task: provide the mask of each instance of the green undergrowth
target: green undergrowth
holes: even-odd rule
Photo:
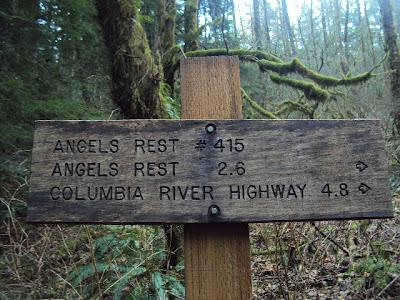
[[[81,263],[69,273],[66,279],[73,287],[72,291],[80,298],[87,299],[96,299],[99,295],[111,297],[116,300],[125,299],[143,300],[148,299],[171,299],[184,297],[184,289],[181,275],[172,273],[164,274],[160,268],[166,257],[163,230],[156,226],[102,226],[101,230],[92,227],[91,234],[92,241],[86,241],[86,244],[92,245],[92,257]],[[66,255],[77,249],[77,245],[83,242],[79,240],[63,245],[58,250]],[[177,271],[182,271],[183,265],[178,265]]]
[[[82,99],[75,100],[71,100],[59,98],[50,98],[45,96],[41,97],[32,92],[32,87],[25,86],[21,80],[8,80],[0,82],[0,153],[12,153],[22,149],[29,150],[31,146],[33,134],[33,125],[35,120],[74,119],[108,119],[112,110],[112,105],[107,105],[103,108],[94,107],[86,103]],[[113,114],[113,119],[119,115]]]
[[[400,264],[393,262],[390,258],[386,258],[379,256],[371,256],[362,259],[355,263],[350,270],[354,274],[355,278],[353,281],[355,288],[359,289],[363,288],[368,290],[372,287],[376,287],[379,289],[384,289],[400,272]]]

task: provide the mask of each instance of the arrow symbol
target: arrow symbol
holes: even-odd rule
[[[368,165],[361,161],[359,161],[356,163],[356,167],[359,171],[360,172],[364,171],[367,167],[368,169]]]
[[[366,194],[370,189],[371,191],[371,187],[370,187],[367,185],[363,183],[362,182],[358,188],[360,192],[361,191],[362,194]]]

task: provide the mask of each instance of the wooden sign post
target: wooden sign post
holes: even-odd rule
[[[239,75],[239,62],[237,57],[211,57],[207,58],[193,58],[182,61],[181,69],[182,77],[181,85],[183,117],[191,120],[57,121],[36,121],[32,159],[32,170],[27,221],[35,223],[151,224],[185,223],[185,274],[187,299],[251,299],[250,255],[248,222],[258,222],[308,220],[328,220],[393,217],[388,180],[387,161],[380,122],[376,120],[233,120],[241,117],[241,101]]]
[[[235,224],[185,224],[184,229],[185,277],[186,289],[186,296],[187,300],[206,299],[251,299],[251,279],[249,229],[247,223],[237,223]],[[239,61],[237,57],[201,57],[181,61],[181,82],[182,116],[186,119],[240,119],[242,115],[242,101],[240,87]],[[232,147],[241,150],[241,141],[232,139]],[[231,152],[229,156],[234,156],[246,150],[238,152]],[[217,163],[222,168],[226,165],[222,161]],[[230,174],[236,172],[232,170],[226,172],[222,174]],[[238,160],[233,166],[240,167]],[[204,159],[211,161],[212,157],[208,156]],[[226,177],[235,175],[219,175]],[[221,139],[221,148],[224,143]]]

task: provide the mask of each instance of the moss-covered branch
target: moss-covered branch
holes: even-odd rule
[[[217,49],[199,50],[187,52],[186,55],[187,57],[210,56],[234,55],[238,55],[241,60],[254,61],[254,58],[260,60],[265,60],[280,63],[284,62],[278,57],[270,53],[259,50],[234,49],[226,49],[221,48]],[[253,59],[249,58],[253,57]]]
[[[299,111],[303,113],[309,117],[311,119],[313,118],[315,107],[311,107],[304,104],[303,103],[290,100],[286,101],[284,101],[284,102],[280,104],[281,109],[275,113],[278,115],[279,115],[285,112],[286,112],[292,108],[294,109],[290,111]]]
[[[255,110],[262,115],[268,118],[269,119],[279,119],[275,114],[267,110],[261,106],[246,93],[244,89],[241,88],[242,96],[243,100],[247,101],[254,110]]]
[[[330,92],[326,88],[331,87],[352,85],[361,83],[366,81],[372,77],[376,76],[373,72],[382,62],[367,72],[358,75],[353,77],[349,77],[337,78],[332,76],[324,75],[306,66],[297,57],[288,62],[284,62],[278,57],[270,53],[259,50],[231,49],[209,49],[207,50],[199,50],[183,53],[184,57],[210,56],[237,55],[240,60],[257,63],[261,71],[268,72],[272,81],[278,84],[284,84],[296,89],[303,91],[307,98],[322,102],[330,98]],[[287,75],[292,73],[298,74],[312,81],[289,78]],[[177,61],[176,67],[178,66],[181,56]],[[259,111],[259,109],[254,106],[252,107]]]
[[[291,62],[280,62],[282,63],[267,60],[265,59],[255,61],[259,66],[261,71],[273,71],[278,73],[284,75],[291,73],[297,73],[303,76],[312,80],[322,86],[330,87],[342,85],[344,86],[348,85],[352,85],[364,82],[374,76],[376,75],[372,73],[373,70],[363,73],[354,77],[342,78],[337,78],[332,76],[324,75],[305,66],[298,58],[294,58]]]
[[[278,57],[270,53],[259,50],[231,49],[232,50],[222,49],[210,49],[206,50],[198,50],[185,53],[187,57],[206,56],[234,55],[238,55],[241,60],[256,62],[262,71],[273,71],[285,76],[290,73],[297,73],[312,80],[322,86],[330,87],[343,85],[343,86],[361,83],[375,76],[373,72],[376,68],[376,66],[367,72],[351,77],[338,78],[322,74],[305,66],[302,61],[296,58],[288,62],[284,62]]]
[[[270,73],[270,79],[274,82],[278,84],[284,84],[297,89],[303,91],[306,97],[321,102],[327,100],[330,96],[328,91],[320,87],[316,84],[311,82],[289,78],[285,76],[281,76],[275,73]]]

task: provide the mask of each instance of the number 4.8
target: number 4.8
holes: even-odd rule
[[[339,186],[339,194],[344,197],[349,195],[348,186],[346,183],[340,183]],[[330,188],[330,186],[327,182],[327,184],[325,184],[321,192],[322,193],[328,194],[328,197],[331,197],[332,192],[333,193]],[[337,196],[337,194],[334,195]]]

